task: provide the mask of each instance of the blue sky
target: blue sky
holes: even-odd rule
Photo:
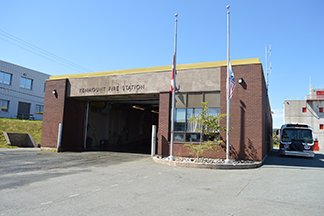
[[[17,0],[6,1],[0,0],[1,4],[0,23],[0,59],[6,61],[53,75],[97,71],[168,65],[172,63],[174,14],[179,12],[178,47],[177,63],[187,63],[226,60],[226,5],[228,1],[217,0],[126,0],[115,1],[109,0],[46,0],[31,0],[27,1]],[[315,88],[324,88],[323,70],[320,64],[323,60],[324,41],[324,0],[231,0],[231,59],[258,57],[264,63],[265,44],[272,44],[272,53],[271,60],[273,69],[269,81],[269,95],[272,109],[274,113],[274,127],[279,127],[282,122],[282,105],[284,99],[303,99],[309,90],[309,81],[310,77]]]

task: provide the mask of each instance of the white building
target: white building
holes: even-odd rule
[[[33,119],[40,120],[43,118],[44,102],[45,82],[49,77],[49,75],[33,70],[29,69],[13,64],[6,62],[0,60],[0,117],[5,118],[12,118]]]
[[[306,96],[305,100],[285,100],[284,105],[284,115],[285,123],[304,123],[310,125],[313,129],[314,134],[314,138],[318,141],[319,149],[324,151],[324,89],[311,89],[310,94]]]

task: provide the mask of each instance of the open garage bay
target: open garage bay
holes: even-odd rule
[[[119,152],[142,153],[146,154],[150,153],[151,147],[151,143],[152,125],[158,125],[159,102],[158,98],[154,98],[154,94],[152,97],[145,96],[145,98],[138,96],[128,96],[128,98],[102,98],[98,97],[99,101],[90,101],[88,106],[86,136],[85,151],[112,151]]]

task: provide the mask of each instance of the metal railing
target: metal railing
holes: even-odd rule
[[[324,100],[324,95],[306,95],[306,100]]]

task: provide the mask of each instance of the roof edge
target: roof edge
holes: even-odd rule
[[[94,72],[78,74],[72,74],[53,76],[50,77],[49,80],[65,79],[74,78],[101,77],[100,76],[116,75],[131,74],[157,72],[167,71],[171,70],[172,66],[173,65],[170,65],[166,66],[158,66],[154,67],[140,68],[121,70],[106,71],[100,72]],[[219,67],[226,66],[228,62],[224,61],[218,61],[214,62],[202,62],[198,63],[182,64],[178,64],[177,66],[177,70],[186,70],[191,69],[206,68]],[[233,66],[238,65],[259,64],[261,63],[259,59],[260,58],[246,58],[248,59],[244,59],[232,60],[231,62]]]

